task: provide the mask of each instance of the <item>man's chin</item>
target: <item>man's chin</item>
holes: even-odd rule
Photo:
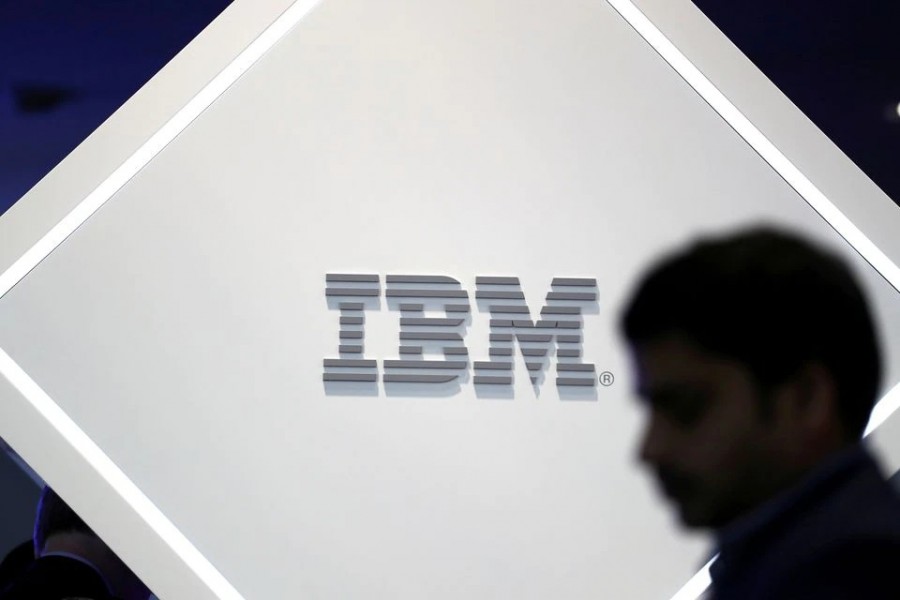
[[[702,510],[698,506],[693,506],[689,503],[674,501],[673,503],[677,512],[679,524],[686,529],[706,529],[713,526],[712,520],[707,512]]]

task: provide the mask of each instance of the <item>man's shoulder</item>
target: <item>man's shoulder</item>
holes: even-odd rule
[[[773,578],[765,592],[765,597],[774,600],[854,600],[860,598],[871,600],[886,600],[900,598],[900,583],[897,579],[897,569],[900,564],[900,539],[856,539],[832,544],[792,564],[780,572],[778,577]]]
[[[735,545],[724,549],[716,585],[723,599],[740,589],[746,598],[789,599],[900,598],[900,585],[894,583],[900,559],[900,496],[884,477],[874,459],[863,450],[850,456],[841,469],[825,476],[803,490],[774,518]],[[874,585],[871,595],[858,594],[861,585]],[[877,591],[883,587],[892,593],[886,596]],[[744,589],[753,591],[748,596]]]
[[[836,484],[834,489],[822,493],[819,501],[808,506],[794,521],[792,537],[808,540],[817,546],[804,550],[813,551],[820,547],[836,550],[846,544],[855,545],[869,543],[876,544],[882,547],[895,541],[900,544],[900,494],[883,476],[876,462],[869,455],[845,480]]]
[[[900,598],[900,587],[896,575],[900,559],[900,496],[884,477],[874,460],[868,460],[845,481],[797,516],[773,545],[767,561],[772,567],[772,583],[779,589],[789,589],[789,595],[772,592],[772,598]]]

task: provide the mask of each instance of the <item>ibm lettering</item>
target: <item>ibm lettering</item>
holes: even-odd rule
[[[472,308],[469,294],[456,279],[442,275],[386,275],[384,291],[378,274],[333,273],[326,275],[326,296],[340,312],[338,339],[339,358],[325,358],[323,380],[327,382],[375,383],[379,379],[378,360],[364,356],[365,311],[379,307],[378,300],[384,296],[395,311],[399,309],[399,336],[398,357],[383,359],[381,380],[386,383],[448,384],[474,371],[473,384],[477,386],[508,386],[513,384],[514,361],[518,355],[524,360],[532,385],[541,385],[555,357],[556,386],[596,386],[597,380],[595,364],[582,362],[583,314],[597,304],[597,283],[595,278],[555,277],[538,314],[533,318],[518,276],[476,276],[475,300],[481,311],[488,313],[490,329],[488,357],[471,360],[465,342],[465,325]]]

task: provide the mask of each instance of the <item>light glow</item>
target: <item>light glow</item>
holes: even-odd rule
[[[719,555],[716,555],[705,564],[670,600],[696,600],[707,590],[711,583],[711,577],[709,571],[710,566],[716,559]]]
[[[900,383],[898,383],[877,403],[873,409],[863,437],[867,437],[871,433],[887,420],[890,415],[900,408]]]

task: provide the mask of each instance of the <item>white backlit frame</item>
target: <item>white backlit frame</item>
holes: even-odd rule
[[[121,165],[0,275],[0,298],[7,293],[158,154],[292,28],[318,4],[320,0],[297,0],[259,36]],[[735,131],[895,289],[900,293],[900,268],[852,222],[755,126],[741,112],[630,0],[605,0]],[[0,349],[0,372],[71,446],[120,496],[172,550],[217,598],[237,600],[244,598],[231,584],[98,446],[10,356]],[[896,385],[875,407],[865,434],[869,434],[889,418],[900,406],[900,385]],[[672,600],[694,600],[709,587],[709,562],[675,594]]]

